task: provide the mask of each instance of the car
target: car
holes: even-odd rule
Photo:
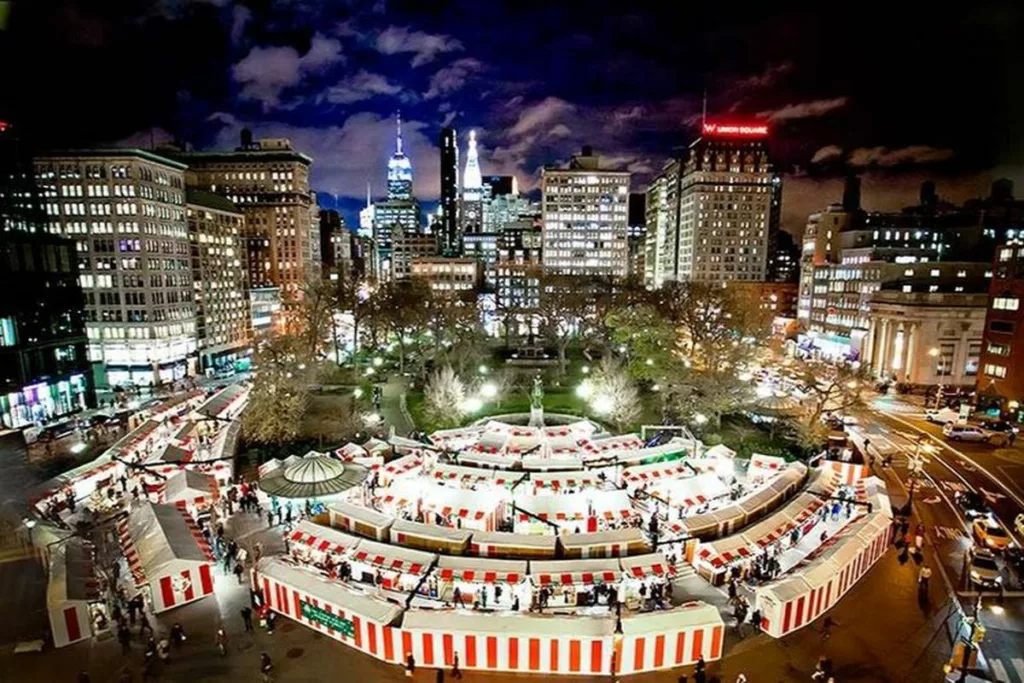
[[[973,548],[969,554],[968,567],[971,582],[980,587],[999,587],[1002,582],[1001,572],[995,556],[991,551],[983,548]]]
[[[947,422],[943,427],[943,433],[946,438],[951,441],[966,441],[983,442],[988,440],[989,434],[984,430],[978,426],[960,422]]]
[[[948,423],[954,423],[960,421],[960,412],[946,407],[939,409],[929,409],[925,411],[925,419],[930,422],[944,425]]]
[[[1008,434],[1019,434],[1019,426],[1004,420],[985,420],[979,423],[985,430],[992,432],[996,432]]]
[[[967,517],[971,519],[980,515],[987,515],[989,511],[984,499],[979,493],[972,491],[958,491],[954,496],[954,501]]]
[[[1007,565],[1013,569],[1018,574],[1024,573],[1024,549],[1017,547],[1009,547],[1004,553],[1004,559]]]
[[[974,519],[971,526],[972,534],[979,545],[986,548],[997,550],[1004,550],[1011,545],[1011,539],[1007,531],[1003,528],[995,517],[990,514]]]

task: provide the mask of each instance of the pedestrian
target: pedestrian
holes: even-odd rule
[[[267,518],[268,528],[272,528],[274,525],[274,514],[272,510],[268,510],[267,514]]]
[[[117,638],[121,645],[122,649],[122,654],[127,655],[131,652],[130,643],[131,635],[129,630],[125,625],[121,624],[118,628],[117,633]]]
[[[752,612],[750,622],[756,635],[760,630],[762,616],[759,609],[756,609]]]
[[[922,524],[918,524],[915,530],[914,545],[915,543],[915,554],[920,555],[922,552],[924,540],[924,527]]]
[[[827,641],[831,636],[831,632],[833,627],[837,623],[832,619],[831,615],[827,615],[824,620],[822,625],[820,637],[822,641]]]
[[[244,627],[245,632],[253,632],[252,615],[252,609],[248,606],[244,606],[240,611],[243,619]]]
[[[416,663],[413,655],[410,651],[407,655],[405,663],[405,673],[406,677],[410,677],[414,676]]]
[[[141,639],[143,634],[147,629],[149,632],[151,637],[155,635],[155,631],[150,624],[148,618],[145,613],[140,610],[139,627],[139,634]]]
[[[436,683],[444,683],[444,670],[445,669],[441,668],[436,669],[435,678]]]
[[[260,669],[263,683],[271,683],[271,673],[273,669],[273,665],[269,656],[266,652],[262,652],[260,659]]]
[[[459,657],[458,652],[453,652],[453,658],[451,671],[451,675],[453,679],[462,679],[462,674],[459,667]]]
[[[92,683],[89,675],[85,670],[78,672],[77,679],[77,683]]]
[[[174,623],[170,632],[171,641],[177,650],[185,642],[186,638],[183,628],[180,623]]]
[[[159,642],[157,646],[157,652],[159,657],[162,662],[166,663],[169,658],[170,644],[166,638],[162,638]]]
[[[267,611],[266,619],[267,629],[268,635],[273,635],[274,631],[275,624],[276,618],[276,613],[271,610]]]
[[[736,680],[736,683],[747,683],[747,679],[745,675],[743,673],[739,673]]]
[[[918,580],[918,585],[919,593],[927,595],[930,578],[933,572],[927,564],[923,565],[919,571]]]
[[[236,575],[239,585],[242,585],[243,581],[243,576],[244,570],[241,562],[236,562],[234,569],[234,574]]]
[[[228,638],[223,627],[219,627],[215,635],[215,644],[220,652],[221,656],[225,656],[227,650]]]

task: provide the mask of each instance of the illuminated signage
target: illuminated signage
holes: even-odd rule
[[[4,121],[0,121],[0,132],[4,132],[10,125],[10,124]]]
[[[735,124],[703,123],[703,132],[705,135],[718,136],[759,137],[768,136],[768,125]]]
[[[338,632],[343,636],[354,637],[355,634],[353,622],[338,615],[327,611],[304,601],[300,601],[302,617]]]

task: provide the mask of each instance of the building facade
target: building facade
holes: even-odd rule
[[[440,152],[440,177],[441,185],[440,206],[440,221],[438,235],[440,254],[447,256],[456,256],[460,254],[461,236],[459,210],[460,203],[459,180],[459,156],[457,132],[454,128],[445,127],[441,129],[439,142]]]
[[[988,403],[995,403],[1005,410],[1017,413],[1024,402],[1024,238],[1015,236],[998,247],[989,292],[977,386],[978,398]]]
[[[781,213],[781,181],[770,165],[767,145],[768,129],[763,125],[728,125],[705,123],[700,137],[691,144],[686,156],[670,160],[647,189],[648,239],[653,242],[649,250],[655,262],[650,269],[649,287],[658,288],[671,281],[764,281],[769,279],[768,251]]]
[[[415,258],[412,262],[410,268],[411,278],[426,283],[432,291],[444,293],[455,292],[472,292],[479,288],[482,271],[481,265],[475,258],[455,258],[435,256]]]
[[[186,209],[191,246],[197,343],[200,370],[215,369],[232,365],[237,360],[248,355],[253,335],[252,307],[248,281],[248,265],[245,259],[245,220],[241,210],[224,198],[201,190],[188,190],[186,194]]]
[[[186,177],[188,186],[225,197],[239,208],[245,216],[245,239],[250,283],[253,288],[279,288],[285,301],[298,301],[307,278],[320,275],[320,263],[313,244],[319,244],[318,224],[315,219],[315,200],[309,184],[311,158],[294,150],[288,139],[253,140],[249,131],[242,131],[241,145],[235,150],[227,152],[176,152],[173,157],[189,166]]]
[[[630,173],[602,170],[599,157],[595,155],[590,147],[584,147],[580,155],[574,156],[567,168],[544,168],[542,174],[542,243],[544,268],[554,273],[569,275],[584,275],[625,278],[629,271],[628,230],[628,198]]]
[[[390,266],[391,278],[396,281],[409,280],[412,274],[411,266],[414,260],[435,257],[437,248],[437,244],[434,236],[407,230],[401,230],[393,233],[392,249]]]
[[[35,158],[35,176],[48,214],[49,232],[76,240],[81,285],[85,296],[86,333],[89,339],[89,358],[94,364],[98,383],[154,385],[174,381],[189,374],[196,349],[196,327],[190,238],[185,213],[185,165],[140,149],[52,152]]]
[[[542,231],[539,225],[530,220],[524,220],[510,226],[499,238],[496,274],[495,302],[497,311],[507,334],[529,334],[538,332],[538,323],[533,314],[539,307],[543,269],[542,248]]]
[[[484,188],[479,161],[475,131],[470,130],[465,168],[463,178],[460,212],[461,222],[461,232],[463,236],[478,233],[483,230],[483,220]]]

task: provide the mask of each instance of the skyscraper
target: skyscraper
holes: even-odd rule
[[[400,113],[397,118],[396,137],[396,150],[387,163],[387,200],[374,204],[374,235],[380,254],[381,268],[385,277],[390,277],[391,252],[393,235],[399,231],[420,232],[420,207],[413,194],[413,171],[410,159],[404,153]]]
[[[543,257],[544,268],[558,274],[607,276],[625,278],[628,273],[628,197],[630,173],[602,170],[599,157],[586,145],[580,155],[575,155],[567,168],[544,168],[542,175]]]
[[[441,215],[439,237],[441,253],[446,256],[454,256],[459,254],[461,250],[459,211],[459,184],[458,179],[459,171],[457,134],[454,128],[443,127],[440,136],[440,172],[441,186],[440,205]]]
[[[359,217],[359,224],[358,235],[361,237],[370,238],[374,237],[375,208],[372,202],[370,184],[367,182],[367,193],[366,206],[360,210]]]
[[[413,171],[410,159],[404,154],[401,127],[401,117],[399,111],[397,118],[396,150],[388,162],[387,185],[388,189],[387,194],[387,199],[411,199],[413,195]]]
[[[768,276],[768,251],[772,230],[777,229],[780,210],[781,182],[771,169],[766,142],[769,127],[759,124],[721,124],[706,122],[699,138],[692,143],[685,157],[672,159],[650,186],[647,199],[649,207],[648,239],[653,240],[654,263],[651,286],[657,288],[670,281],[690,280],[707,281],[765,281]]]
[[[475,131],[470,131],[469,142],[466,164],[463,180],[461,210],[462,234],[471,234],[480,232],[482,228],[483,212],[483,183],[479,163]]]

